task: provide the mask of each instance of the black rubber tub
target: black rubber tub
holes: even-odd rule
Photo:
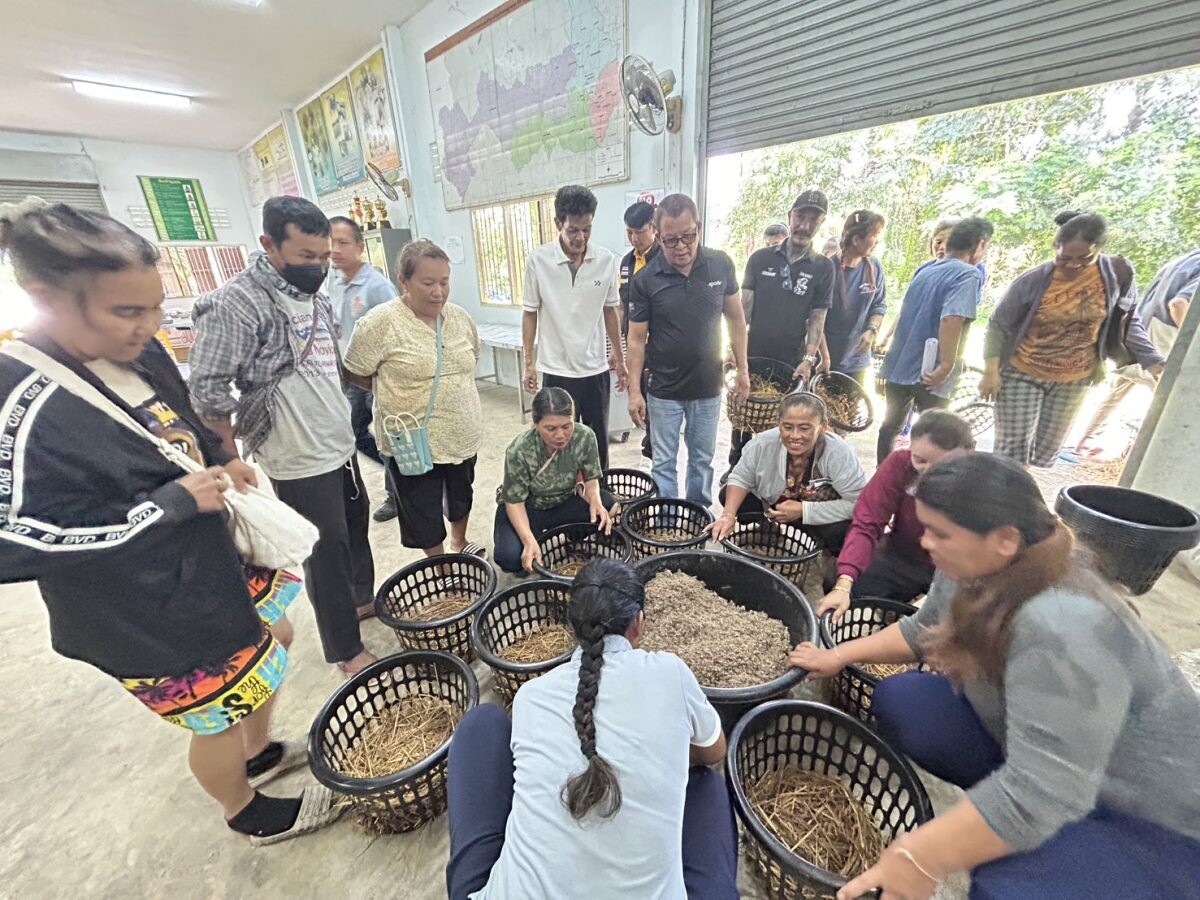
[[[843,643],[870,635],[917,611],[911,604],[880,598],[862,598],[856,600],[837,623],[832,622],[832,610],[820,617],[819,623],[822,645],[831,649]],[[865,722],[873,721],[871,702],[874,690],[881,679],[856,664],[849,664],[830,681],[832,703],[843,711]]]
[[[736,811],[747,829],[746,855],[770,898],[832,900],[847,878],[814,865],[789,850],[755,812],[747,796],[748,789],[769,770],[787,765],[840,779],[872,815],[889,845],[898,835],[913,830],[932,819],[935,813],[917,774],[909,764],[866,725],[832,707],[810,701],[782,700],[757,706],[735,724],[728,744],[726,774]]]
[[[808,602],[797,587],[775,573],[727,553],[708,551],[682,551],[653,556],[636,563],[634,569],[644,584],[663,571],[679,571],[697,578],[711,590],[728,600],[747,609],[761,611],[785,624],[793,646],[804,641],[816,641],[817,630],[814,614]],[[784,696],[808,674],[802,669],[790,669],[768,683],[740,688],[720,688],[701,685],[705,694],[718,712],[727,733],[746,711],[768,700]]]
[[[311,727],[308,743],[310,767],[318,782],[347,797],[360,817],[376,832],[405,832],[415,830],[436,818],[446,807],[446,767],[449,739],[423,760],[406,769],[376,778],[354,778],[342,773],[340,765],[373,716],[413,695],[431,695],[445,700],[464,714],[479,703],[479,682],[468,665],[454,654],[434,651],[411,651],[382,658],[342,684],[322,707]]]
[[[506,706],[511,706],[515,694],[523,684],[566,662],[574,651],[574,646],[555,658],[531,663],[514,662],[503,657],[504,649],[539,626],[567,623],[567,610],[571,596],[569,583],[559,580],[537,579],[525,581],[500,592],[484,603],[475,617],[471,630],[471,639],[475,654],[492,670],[494,687]]]
[[[548,530],[537,542],[542,553],[543,563],[534,563],[534,570],[539,576],[568,582],[573,581],[575,573],[564,574],[557,571],[558,567],[571,563],[603,557],[629,562],[633,554],[632,545],[628,535],[615,526],[607,535],[593,523],[571,523]]]
[[[1062,520],[1073,529],[1078,538],[1095,552],[1101,572],[1109,579],[1124,585],[1134,595],[1144,594],[1151,589],[1179,552],[1194,548],[1200,541],[1200,517],[1191,509],[1156,495],[1121,487],[1081,484],[1062,488],[1054,506]]]

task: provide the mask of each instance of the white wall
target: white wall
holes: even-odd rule
[[[496,0],[462,0],[454,4],[431,4],[400,26],[389,26],[385,44],[398,92],[397,106],[408,154],[404,162],[412,184],[415,231],[439,243],[452,234],[463,237],[467,261],[453,269],[453,301],[467,309],[480,322],[518,324],[521,310],[481,305],[477,286],[469,211],[446,211],[441,186],[435,182],[430,144],[436,141],[423,53],[444,39],[494,9]],[[594,241],[624,253],[625,244],[623,218],[626,191],[657,188],[694,192],[696,113],[691,104],[697,93],[691,86],[695,77],[695,4],[652,0],[631,0],[628,30],[628,51],[647,57],[658,69],[674,69],[679,83],[677,89],[684,99],[683,131],[676,135],[649,137],[633,128],[629,140],[629,182],[592,186],[599,203],[593,234]],[[685,66],[685,46],[690,57]]]
[[[33,179],[77,182],[86,179],[87,162],[91,165],[110,214],[132,228],[128,206],[146,207],[146,203],[137,180],[137,176],[186,177],[200,180],[208,206],[228,210],[230,228],[216,228],[218,243],[242,244],[252,249],[257,245],[258,225],[249,220],[235,153],[16,132],[0,131],[0,179]],[[151,240],[156,240],[154,229],[136,229]]]

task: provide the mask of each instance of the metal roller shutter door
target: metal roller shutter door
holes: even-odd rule
[[[106,213],[107,209],[98,185],[78,183],[65,183],[13,180],[0,180],[0,203],[18,203],[30,196],[39,197],[50,203],[65,203],[79,208],[93,210]]]
[[[1200,63],[1200,0],[945,0],[926,4],[909,0],[771,3],[760,0],[712,0],[706,138],[709,157],[1157,72]]]

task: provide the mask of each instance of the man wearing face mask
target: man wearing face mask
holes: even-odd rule
[[[349,677],[376,660],[362,644],[358,621],[373,603],[374,567],[367,534],[369,509],[356,461],[349,405],[343,392],[331,305],[320,289],[327,275],[331,250],[329,221],[316,205],[299,197],[271,197],[263,206],[262,252],[252,253],[248,268],[217,290],[199,298],[192,310],[196,339],[190,355],[190,390],[194,406],[207,425],[222,437],[226,451],[237,457],[235,438],[271,479],[278,497],[318,526],[320,538],[304,570],[326,659]]]

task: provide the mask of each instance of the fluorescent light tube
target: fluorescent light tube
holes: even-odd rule
[[[174,108],[188,108],[192,102],[190,97],[182,95],[150,90],[137,89],[87,81],[73,80],[72,84],[76,92],[94,98]]]

